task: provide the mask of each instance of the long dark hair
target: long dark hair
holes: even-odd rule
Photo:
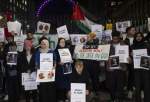
[[[34,54],[35,50],[35,48],[33,47],[31,47],[30,54]],[[24,47],[23,52],[26,53],[26,49]]]
[[[58,41],[56,49],[57,49],[61,48],[59,44],[62,39],[64,39],[65,41],[65,47],[63,48],[66,48],[66,40],[64,38],[59,38]]]
[[[144,34],[140,32],[139,32],[135,34],[134,37],[133,43],[135,44],[138,43],[144,42]],[[140,42],[136,40],[136,39],[139,34],[141,34],[139,35],[143,38],[142,39]]]

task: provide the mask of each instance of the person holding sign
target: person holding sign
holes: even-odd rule
[[[40,84],[38,88],[39,88],[39,102],[47,102],[51,101],[52,102],[56,102],[56,86],[54,82],[46,82],[44,83],[45,82],[41,83]],[[48,53],[53,55],[53,68],[49,68],[47,71],[46,69],[47,72],[48,70],[50,71],[49,69],[55,69],[56,65],[56,59],[55,55],[53,51],[49,49],[49,43],[48,39],[44,38],[46,39],[43,38],[40,43],[40,48],[36,51],[35,56],[35,60],[36,68],[41,70],[40,65],[41,67],[40,62],[40,54],[48,54]],[[42,73],[38,76],[41,78],[43,78],[43,74]],[[49,77],[53,77],[53,75],[51,74],[49,74]]]
[[[22,57],[19,59],[20,72],[22,73],[26,73],[30,75],[34,72],[36,71],[35,68],[35,62],[34,49],[31,41],[29,40],[25,40],[24,45],[24,50],[21,54]],[[32,90],[33,89],[29,90],[25,90],[25,86],[26,87],[24,84],[24,90],[25,94],[26,102],[30,102],[30,98],[34,99],[33,100],[33,102],[38,102],[37,99],[37,91],[36,89]]]
[[[129,63],[128,66],[128,87],[127,85],[128,89],[130,96],[131,96],[133,90],[134,82],[134,70],[133,63]],[[130,49],[133,43],[134,36],[136,32],[136,30],[134,26],[131,26],[127,28],[126,31],[127,34],[124,40],[124,43],[128,45],[130,50],[132,49]]]
[[[6,73],[6,86],[8,93],[8,102],[18,102],[19,96],[19,80],[18,76],[19,78],[18,71],[19,73],[18,68],[18,60],[17,47],[15,42],[10,42],[12,43],[9,43],[8,47],[7,45],[8,49],[7,47],[8,51],[7,49],[8,52],[4,52],[6,53],[6,58],[4,59],[6,59],[4,63],[5,63]]]
[[[82,83],[86,84],[86,92],[85,92],[87,97],[85,98],[87,99],[86,102],[90,102],[89,101],[91,97],[90,96],[92,90],[91,79],[87,70],[85,66],[83,61],[81,60],[77,60],[76,62],[75,60],[74,68],[72,73],[70,77],[70,85],[71,87],[71,83]],[[70,98],[70,96],[72,93],[71,94],[69,89],[68,91],[68,95]]]
[[[140,59],[140,56],[144,56],[150,53],[147,53],[148,48],[148,44],[145,42],[144,41],[144,36],[143,34],[139,32],[140,33],[136,33],[134,37],[133,45],[131,46],[134,59],[134,76],[135,80],[134,78],[135,90],[135,100],[136,102],[140,102],[142,101],[141,98],[141,92],[143,89],[144,93],[144,102],[149,102],[150,98],[149,94],[150,92],[149,93],[150,86],[149,73],[149,69],[142,68],[140,65],[140,60],[138,64],[137,62],[138,58]],[[142,50],[141,51],[140,53],[138,50]],[[136,55],[137,50],[138,51],[138,53]],[[139,67],[138,65],[139,64]]]
[[[112,38],[110,50],[110,57],[107,63],[109,64],[107,64],[106,79],[106,84],[111,96],[112,100],[115,101],[113,100],[118,100],[119,102],[122,101],[123,95],[123,89],[125,85],[126,81],[126,79],[127,75],[126,77],[127,64],[123,63],[118,63],[120,62],[119,60],[119,56],[116,56],[115,53],[117,46],[124,45],[124,44],[122,41],[121,43],[120,32],[116,31],[113,31],[112,34]]]
[[[66,40],[63,38],[59,38],[58,40],[58,44],[56,49],[55,50],[57,58],[57,62],[56,73],[56,80],[57,96],[57,100],[58,102],[61,101],[65,102],[65,101],[67,97],[66,98],[67,92],[67,91],[69,87],[70,74],[72,73],[72,60],[68,61],[70,60],[66,61],[68,60],[65,61],[61,59],[63,58],[60,58],[66,56],[65,55],[69,55],[68,54],[66,51],[62,51],[62,53],[60,53],[60,50],[67,49],[69,49],[65,46],[67,46],[66,44]],[[71,54],[69,54],[70,58],[71,56]],[[61,56],[63,55],[64,55],[64,56]]]
[[[86,65],[85,63],[85,65],[90,75],[92,82],[93,89],[96,94],[98,92],[100,88],[99,87],[99,78],[98,80],[100,70],[99,67],[99,61],[93,60],[85,60]],[[89,33],[87,42],[86,43],[85,47],[89,47],[89,49],[93,49],[91,48],[95,47],[99,45],[99,39],[96,38],[96,34],[92,32],[90,33]]]

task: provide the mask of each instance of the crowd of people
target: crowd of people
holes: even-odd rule
[[[147,49],[148,56],[150,53],[150,34],[148,33],[146,38],[142,32],[136,32],[135,27],[131,26],[126,29],[126,36],[124,39],[119,31],[112,31],[112,40],[109,41],[110,47],[110,56],[115,54],[115,49],[117,45],[125,45],[129,46],[129,54],[128,63],[120,63],[119,69],[110,69],[109,67],[110,60],[106,61],[89,60],[77,59],[73,59],[73,61],[68,63],[62,63],[60,59],[60,55],[59,54],[58,49],[68,48],[73,57],[75,46],[71,44],[71,41],[66,40],[63,38],[59,38],[57,46],[55,50],[51,50],[48,39],[44,36],[40,38],[39,43],[40,46],[36,49],[33,45],[33,32],[29,31],[27,33],[27,37],[24,42],[24,48],[23,52],[18,52],[17,61],[17,65],[11,65],[7,64],[8,58],[9,60],[8,52],[17,51],[17,46],[14,40],[14,36],[7,37],[7,43],[0,42],[0,57],[1,67],[0,65],[1,72],[1,76],[3,80],[2,84],[2,92],[0,93],[5,93],[5,95],[8,95],[8,102],[18,102],[22,95],[26,101],[26,102],[30,102],[30,98],[35,102],[65,102],[69,101],[71,93],[70,90],[70,83],[86,83],[86,88],[87,102],[90,102],[90,98],[91,94],[98,95],[101,90],[105,91],[109,93],[111,97],[110,101],[115,102],[122,102],[126,95],[130,98],[132,98],[134,93],[135,102],[142,102],[141,93],[142,91],[144,95],[144,102],[150,102],[150,71],[145,69],[135,69],[133,62],[133,50],[138,49]],[[25,91],[21,83],[21,73],[30,73],[35,72],[39,69],[40,65],[40,53],[53,53],[53,66],[56,70],[55,80],[54,82],[40,83],[37,90]],[[85,45],[99,45],[99,40],[93,33],[92,36],[87,34],[88,39]],[[64,74],[65,67],[69,67],[72,69],[72,73]],[[104,74],[105,78],[103,81],[100,81],[100,77]],[[125,94],[125,91],[129,93]]]

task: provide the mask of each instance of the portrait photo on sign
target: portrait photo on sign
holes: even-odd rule
[[[110,67],[119,67],[120,63],[119,62],[119,56],[112,56],[114,57],[110,57]]]
[[[7,59],[7,64],[12,65],[16,65],[17,63],[17,52],[8,52]]]
[[[71,63],[65,63],[63,69],[63,73],[66,74],[71,74],[72,72],[72,67]]]
[[[144,68],[150,68],[150,57],[146,56],[141,56],[141,59],[140,66]]]

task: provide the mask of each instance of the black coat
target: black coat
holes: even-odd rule
[[[20,59],[19,57],[19,62],[18,63],[20,68],[19,68],[21,73],[26,72],[30,70],[30,72],[36,71],[35,70],[35,58],[34,54],[32,55],[29,63],[28,64],[26,53],[24,52],[22,52]]]
[[[73,83],[85,83],[86,84],[86,88],[87,90],[91,90],[91,86],[92,88],[91,84],[91,80],[88,72],[86,68],[83,68],[83,70],[81,74],[78,74],[75,68],[73,68],[73,71],[71,75],[70,82]]]

